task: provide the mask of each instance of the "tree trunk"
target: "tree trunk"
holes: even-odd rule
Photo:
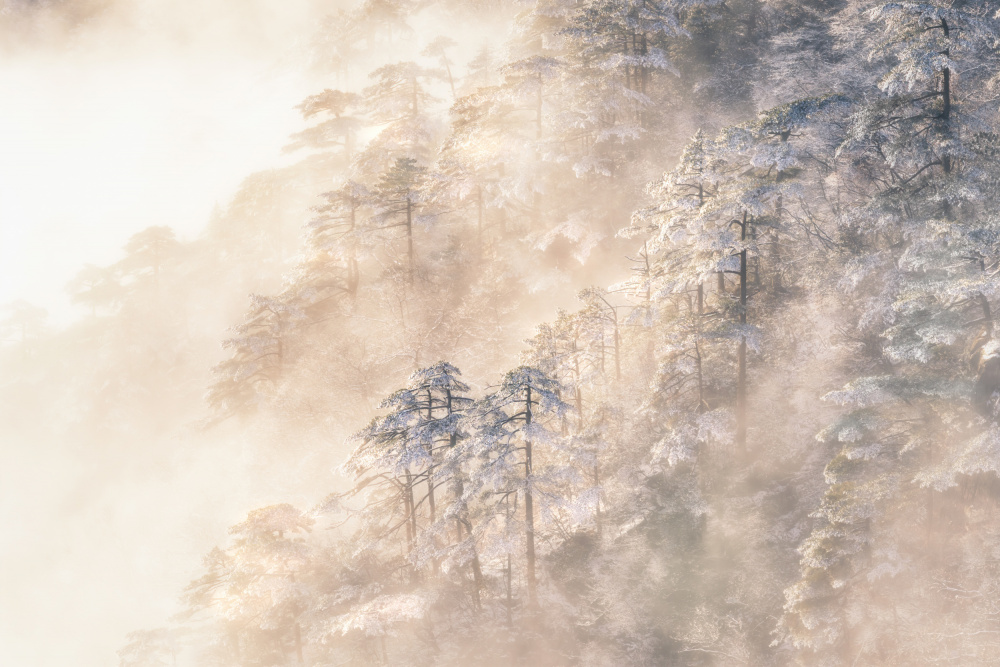
[[[616,380],[621,380],[620,344],[620,336],[619,325],[617,319],[617,312],[613,310],[613,315],[615,319],[614,324],[614,350],[615,360]]]
[[[597,458],[597,453],[595,450],[594,479],[595,489],[597,490],[597,494],[595,504],[595,519],[598,541],[600,542],[603,531],[603,521],[601,513],[600,473],[600,464]]]
[[[477,610],[481,609],[481,591],[483,587],[483,577],[481,565],[472,530],[471,523],[466,520],[464,522],[468,538],[472,541],[472,548],[473,554],[471,564],[474,585],[473,592],[473,597],[474,605]],[[508,600],[510,596],[510,592],[508,589]],[[508,568],[509,566],[509,556],[508,558]]]
[[[640,67],[640,90],[645,96],[646,92],[646,84],[649,77],[649,69],[645,64]],[[640,54],[644,57],[648,55],[648,45],[646,33],[643,32],[640,39]],[[642,126],[643,119],[641,109],[640,110],[640,126]]]
[[[484,212],[483,195],[481,185],[477,185],[477,256],[482,257],[483,239],[483,230]]]
[[[348,268],[347,289],[348,293],[352,299],[356,296],[360,280],[356,243],[352,240],[350,247],[350,252],[348,262]],[[356,227],[356,213],[358,207],[353,195],[351,199],[350,220],[350,226],[349,230],[352,234]]]
[[[404,504],[406,513],[407,541],[407,551],[408,555],[413,552],[414,541],[416,538],[416,522],[412,484],[412,477],[408,467],[405,472]]]
[[[941,118],[946,124],[950,121],[951,103],[950,68],[944,67],[942,71],[942,89],[941,93],[943,104]],[[950,155],[943,155],[941,158],[941,165],[945,175],[949,175],[952,170],[952,163]],[[950,32],[948,24],[946,20],[942,18],[941,25],[946,40],[950,37]],[[952,219],[952,215],[951,208],[946,200],[945,203],[945,213],[948,220]],[[943,54],[946,58],[950,56],[950,48],[945,48]]]
[[[436,514],[433,477],[434,460],[433,456],[433,443],[430,443],[430,452],[428,452],[431,462],[427,470],[427,477],[428,497],[430,520],[431,525],[436,522]],[[433,414],[432,393],[428,388],[427,393],[428,402],[427,413],[428,420],[433,420]]]
[[[539,73],[537,79],[538,88],[537,89],[536,114],[536,140],[540,140],[542,138],[543,128],[542,122],[543,114],[543,82],[541,73]]]
[[[512,576],[511,557],[508,552],[507,559],[505,576],[506,590],[506,619],[508,628],[512,627],[512,609],[513,605],[512,592]]]
[[[942,119],[946,121],[950,120],[951,102],[950,77],[950,68],[944,66],[943,70],[942,93],[943,102]],[[941,25],[946,40],[950,37],[950,30],[946,20],[942,18]],[[950,49],[946,48],[943,53],[946,57],[950,57]]]
[[[414,255],[413,246],[412,223],[412,204],[409,191],[407,192],[406,215],[406,228],[408,252],[408,279],[412,283],[414,268]]]
[[[698,400],[699,404],[697,410],[699,414],[708,411],[708,405],[704,395],[704,387],[702,363],[702,357],[698,340],[695,343],[695,351],[696,371],[698,386]]]
[[[442,60],[445,66],[451,91],[453,98],[453,100],[457,99],[452,73],[450,69],[450,62],[442,52]]]
[[[632,90],[631,72],[630,67],[626,64],[625,69],[625,86],[627,90]],[[626,58],[626,62],[629,54],[628,36],[626,33],[623,37],[623,54]]]
[[[532,466],[532,444],[530,439],[525,439],[525,504],[527,580],[529,602],[533,608],[537,602],[536,589],[535,566],[535,551],[533,505],[533,500],[531,488]],[[529,386],[526,393],[526,408],[525,421],[526,427],[530,427],[532,420],[532,404],[531,387]]]
[[[506,208],[502,207],[499,210],[499,233],[501,238],[506,237],[507,231],[507,212]],[[501,181],[505,178],[505,166],[503,162],[500,162],[497,167],[498,176]]]
[[[645,266],[644,274],[646,279],[646,287],[644,304],[648,312],[651,312],[651,268],[649,258],[647,241],[644,241],[643,250],[643,258]]]
[[[432,442],[428,453],[431,462],[426,471],[426,481],[428,492],[429,526],[433,526],[436,521],[436,510],[434,490],[434,465],[433,442]],[[428,420],[433,420],[433,412],[432,393],[428,388],[427,393],[428,402],[427,411],[427,416]],[[439,564],[436,557],[432,559],[432,571],[437,576]],[[436,549],[436,539],[432,537]]]
[[[575,379],[574,396],[574,401],[578,416],[578,425],[582,431],[583,418],[582,391],[580,387],[581,381],[581,374],[579,362],[579,358],[576,338],[575,337],[573,343],[574,375]]]
[[[738,450],[742,454],[746,452],[747,429],[746,416],[747,391],[746,366],[746,337],[745,332],[741,332],[738,354],[737,412],[737,430],[736,437]],[[745,326],[747,322],[746,310],[747,300],[747,252],[744,247],[740,253],[740,324]],[[747,236],[748,216],[744,210],[741,226],[741,241],[745,242]]]
[[[412,113],[411,118],[416,118],[419,112],[418,105],[419,101],[418,92],[419,86],[416,77],[411,78],[411,97]]]

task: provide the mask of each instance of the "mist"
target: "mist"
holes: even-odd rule
[[[65,295],[65,285],[84,263],[110,264],[119,258],[122,243],[133,233],[152,225],[169,225],[188,240],[198,236],[214,206],[229,199],[247,173],[280,163],[282,147],[301,121],[293,102],[315,88],[296,37],[308,31],[316,20],[311,4],[284,2],[280,11],[244,2],[236,12],[228,3],[126,3],[105,7],[84,22],[34,16],[27,8],[5,14],[7,46],[0,71],[0,85],[14,97],[0,112],[0,148],[4,155],[1,204],[3,261],[0,277],[0,299],[26,298],[43,303],[63,325],[77,315]],[[61,4],[43,5],[41,10],[59,15]]]
[[[992,665],[997,644],[1000,361],[993,314],[1000,294],[997,80],[1000,20],[989,3],[774,2],[472,1],[7,0],[0,12],[0,380],[0,517],[0,663],[31,666],[634,665]]]
[[[283,2],[281,12],[260,4],[200,3],[108,3],[83,16],[74,15],[74,3],[9,6],[3,16],[4,51],[0,80],[9,100],[0,111],[0,301],[26,300],[46,310],[45,331],[52,338],[45,359],[26,359],[7,392],[35,385],[40,402],[58,402],[57,384],[90,394],[101,386],[97,377],[85,378],[90,352],[73,345],[88,309],[72,303],[66,287],[85,264],[110,266],[121,259],[126,240],[149,226],[169,226],[188,242],[201,236],[214,207],[231,198],[248,172],[283,163],[281,149],[301,121],[294,105],[315,86],[295,39],[317,20],[312,5]],[[22,393],[22,401],[7,402],[2,432],[7,465],[3,474],[3,620],[0,626],[5,663],[25,665],[113,665],[123,636],[140,618],[151,625],[176,612],[176,591],[195,573],[200,553],[216,541],[219,529],[239,515],[235,507],[228,516],[206,482],[214,478],[230,494],[256,502],[268,492],[250,491],[238,473],[229,473],[220,453],[202,454],[178,435],[198,414],[176,412],[177,428],[139,427],[127,430],[129,442],[144,440],[139,452],[80,426],[75,400],[39,409]],[[204,325],[221,333],[229,323],[209,319]],[[8,353],[17,335],[4,331]],[[162,455],[155,449],[183,450]]]

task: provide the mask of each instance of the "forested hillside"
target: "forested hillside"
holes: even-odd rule
[[[212,488],[212,476],[184,477],[185,466],[224,470],[275,503],[255,508],[218,492],[218,506],[189,508],[215,544],[180,597],[182,612],[122,638],[120,667],[332,665],[989,665],[1000,649],[1000,405],[1000,345],[992,313],[1000,298],[1000,144],[998,108],[1000,25],[994,3],[741,0],[371,0],[337,6],[302,41],[325,88],[301,101],[302,129],[288,140],[292,165],[250,175],[195,242],[180,242],[169,227],[152,227],[130,238],[120,263],[83,268],[69,290],[90,314],[61,332],[45,330],[39,310],[23,302],[7,307],[0,407],[13,432],[31,439],[41,419],[85,453],[96,476],[119,480],[168,464],[162,502],[184,508],[192,483]],[[216,524],[228,512],[244,516],[224,534]]]

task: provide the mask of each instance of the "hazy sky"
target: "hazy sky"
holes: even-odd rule
[[[335,0],[0,0],[0,261],[0,306],[20,297],[48,309],[53,325],[65,324],[84,311],[70,305],[64,288],[86,263],[106,265],[117,261],[129,236],[151,225],[170,225],[182,239],[193,239],[203,229],[216,203],[224,205],[247,175],[299,158],[281,153],[289,135],[303,127],[296,105],[307,96],[339,83],[310,72],[307,45],[322,18],[336,6]],[[251,508],[286,501],[307,508],[321,496],[291,465],[286,472],[256,460],[251,438],[223,429],[196,435],[184,421],[119,449],[96,450],[71,413],[56,425],[25,417],[25,431],[0,423],[0,587],[0,664],[13,667],[114,667],[127,631],[163,625],[177,609],[179,592],[199,571],[202,553],[226,539],[225,526],[238,522]],[[52,15],[26,25],[49,27],[11,34],[8,8],[16,1]],[[115,1],[111,10],[65,30],[67,7]],[[333,471],[309,461],[316,479],[335,484]],[[406,43],[387,57],[411,57],[418,44]],[[76,381],[72,367],[66,369],[67,382]]]
[[[295,105],[307,95],[334,83],[309,77],[303,45],[324,13],[319,0],[121,0],[113,10],[69,31],[43,29],[38,36],[0,34],[0,305],[21,297],[49,309],[55,325],[76,317],[63,288],[85,263],[108,264],[118,260],[128,236],[151,225],[171,225],[182,238],[194,238],[205,225],[215,203],[225,204],[244,176],[289,160],[281,151],[288,135],[302,127]],[[210,485],[206,480],[232,467],[222,461],[234,451],[219,444],[180,466],[165,465],[159,478],[144,474],[111,484],[96,483],[88,452],[75,450],[72,432],[50,441],[27,440],[0,425],[0,448],[5,458],[0,495],[0,635],[4,664],[13,667],[114,667],[125,630],[165,623],[185,582],[197,573],[198,556],[220,537],[200,533],[183,542],[174,538],[201,525],[214,530],[221,514],[233,522],[267,490],[242,488],[238,471]],[[0,0],[0,23],[4,13],[12,0]]]
[[[85,263],[108,264],[118,259],[120,248],[131,234],[151,225],[171,225],[183,239],[197,235],[216,202],[225,203],[243,177],[256,170],[279,164],[286,137],[301,126],[294,104],[313,91],[316,83],[307,81],[301,47],[322,12],[307,0],[225,2],[221,0],[133,0],[66,36],[26,46],[0,58],[0,89],[5,97],[0,109],[0,304],[22,297],[48,308],[57,322],[74,316],[63,287]]]

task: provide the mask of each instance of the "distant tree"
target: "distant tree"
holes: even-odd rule
[[[453,63],[447,55],[447,51],[457,46],[457,42],[446,36],[439,36],[430,42],[422,52],[422,55],[437,58],[440,65],[444,68],[451,91],[453,100],[457,97],[456,94],[455,84],[451,69]]]
[[[497,84],[497,71],[499,64],[499,58],[488,44],[480,48],[477,54],[467,65],[467,73],[462,82],[462,95],[474,92],[479,88],[489,87]]]
[[[305,314],[296,306],[280,296],[274,298],[251,294],[250,305],[243,323],[230,327],[234,336],[222,342],[223,349],[231,350],[231,356],[213,368],[216,379],[207,393],[207,401],[217,416],[224,417],[251,412],[257,408],[262,400],[277,388],[283,369],[288,361],[288,334],[305,319]]]
[[[160,270],[165,263],[176,257],[181,248],[181,244],[177,240],[172,229],[165,226],[153,226],[131,236],[124,248],[127,255],[118,263],[126,277],[130,277],[134,280],[144,276],[151,276],[155,286],[159,284]]]
[[[391,168],[398,159],[407,159],[422,163],[430,159],[438,130],[436,122],[430,112],[429,106],[434,99],[428,90],[428,83],[441,77],[441,72],[422,67],[413,62],[400,62],[380,67],[369,75],[374,83],[362,92],[363,105],[373,123],[382,128],[357,158],[357,167],[361,175],[372,176]]]
[[[599,349],[600,357],[600,369],[602,374],[608,374],[606,358],[609,348],[614,367],[614,378],[620,381],[622,372],[622,339],[620,329],[620,318],[618,311],[621,306],[613,303],[611,295],[603,288],[592,287],[582,291],[579,296],[585,305],[584,315],[591,324],[591,333],[595,338],[594,342]]]
[[[560,310],[552,324],[544,323],[538,326],[536,336],[528,340],[529,350],[526,355],[527,361],[550,377],[558,381],[559,393],[565,392],[565,399],[574,406],[577,426],[585,419],[584,400],[584,389],[594,387],[600,372],[601,356],[604,350],[602,331],[595,330],[591,312],[581,311],[570,313]],[[563,430],[567,430],[565,422]]]
[[[573,42],[573,55],[581,69],[578,87],[581,92],[579,110],[592,141],[597,144],[613,141],[623,142],[638,139],[650,124],[649,113],[654,102],[652,78],[664,72],[678,74],[667,55],[672,40],[690,36],[682,26],[678,12],[699,6],[699,2],[618,2],[611,0],[594,0],[582,4],[573,14],[564,32]]]
[[[473,212],[461,218],[475,220],[476,253],[484,252],[491,228],[498,227],[501,234],[506,230],[507,220],[517,216],[525,208],[528,184],[524,180],[527,175],[520,170],[520,144],[508,136],[516,126],[513,107],[509,104],[500,88],[480,89],[456,100],[451,109],[451,132],[442,147],[440,156],[429,183],[429,193],[439,208],[463,213],[471,208]]]
[[[177,665],[177,631],[167,628],[159,628],[152,630],[142,630],[130,632],[126,637],[126,645],[118,651],[119,667],[172,667]]]
[[[324,203],[314,208],[317,214],[307,225],[309,254],[296,270],[294,281],[298,290],[311,290],[310,295],[304,295],[311,307],[345,293],[352,298],[356,297],[361,279],[360,256],[367,246],[371,245],[370,230],[363,213],[371,202],[371,194],[365,186],[349,180],[339,188],[322,194]]]
[[[399,37],[413,33],[408,21],[411,14],[416,8],[412,0],[365,0],[354,12],[355,19],[360,27],[370,48],[380,44],[393,44]]]
[[[374,190],[373,202],[375,210],[376,225],[380,229],[389,229],[404,228],[407,245],[406,256],[406,269],[408,280],[412,282],[415,269],[414,236],[414,228],[421,201],[421,185],[426,169],[418,165],[417,161],[411,158],[402,157],[397,159],[391,168],[384,172]]]
[[[293,143],[288,146],[286,150],[296,150],[304,148],[327,149],[338,147],[342,149],[346,161],[350,161],[353,155],[357,136],[362,126],[362,120],[350,112],[360,105],[360,97],[355,93],[326,89],[321,93],[308,97],[297,107],[306,121],[318,117],[319,122],[308,129],[292,135]]]
[[[45,321],[48,316],[48,310],[35,306],[23,300],[17,300],[4,305],[3,310],[6,314],[0,322],[0,332],[5,338],[17,340],[27,351],[27,345],[34,339],[38,338],[45,331]]]
[[[88,263],[80,270],[72,281],[67,285],[67,289],[73,302],[88,306],[92,317],[96,316],[98,308],[109,308],[122,298],[124,291],[120,283],[120,276],[115,267],[102,268]]]
[[[313,202],[301,198],[302,189],[295,185],[296,178],[304,176],[299,165],[283,169],[267,170],[251,174],[244,180],[224,211],[213,219],[209,228],[209,236],[220,253],[219,259],[233,264],[247,275],[242,279],[255,290],[264,290],[266,285],[279,281],[292,248],[291,242],[297,243],[301,220],[301,211]],[[252,264],[252,270],[245,265]]]
[[[304,538],[314,524],[311,518],[286,503],[257,509],[249,513],[246,520],[230,528],[232,543],[226,550],[215,549],[206,559],[207,573],[188,586],[186,599],[193,613],[209,612],[217,616],[226,630],[230,644],[230,658],[243,665],[285,664],[290,653],[295,656],[296,664],[304,665],[304,639],[299,619],[307,605],[303,576],[312,561],[311,549]]]
[[[399,37],[413,33],[408,21],[414,5],[408,0],[366,0],[353,8],[339,8],[337,12],[323,18],[322,26],[310,44],[314,65],[321,71],[331,72],[341,81],[346,81],[356,72],[355,68],[365,55],[384,46],[393,44]]]

